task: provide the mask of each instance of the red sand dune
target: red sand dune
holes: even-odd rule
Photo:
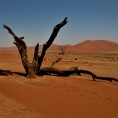
[[[85,41],[84,41],[68,48],[67,50],[71,52],[88,53],[96,53],[105,52],[118,50],[118,43],[110,41],[104,40],[87,40]]]
[[[106,40],[86,40],[82,42],[75,45],[69,45],[67,49],[67,52],[71,52],[86,53],[99,53],[104,52],[117,51],[118,49],[118,43]],[[17,50],[18,49],[14,46],[12,47],[2,47],[1,46],[0,51],[9,51],[16,52]],[[58,49],[59,45],[53,44],[52,44],[48,50],[49,51],[53,52],[57,52],[60,50]],[[28,48],[28,52],[33,52],[34,50],[34,46],[29,46]],[[43,46],[41,45],[40,44],[39,51],[41,51]]]

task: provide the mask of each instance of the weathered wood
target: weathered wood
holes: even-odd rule
[[[68,76],[74,74],[81,75],[81,73],[86,74],[88,74],[92,76],[93,81],[95,81],[95,79],[106,80],[110,81],[110,82],[114,81],[118,82],[118,79],[111,77],[101,77],[96,75],[90,71],[86,70],[82,70],[76,69],[77,68],[70,70],[72,69],[66,70],[61,70],[54,68],[48,67],[44,67],[46,68],[41,68],[39,72],[39,75],[43,76],[44,75],[51,75],[64,76]]]
[[[23,41],[24,37],[18,37],[8,26],[4,25],[3,24],[3,28],[7,29],[8,31],[13,37],[15,41],[16,42],[12,42],[17,46],[20,56],[21,56],[22,63],[26,72],[26,77],[29,78],[35,78],[39,71],[44,57],[45,55],[46,50],[48,49],[53,42],[57,35],[61,27],[62,27],[67,23],[66,19],[67,21],[67,16],[63,21],[55,26],[51,35],[49,39],[43,46],[42,52],[40,56],[38,56],[39,46],[39,44],[37,44],[35,48],[34,55],[32,63],[29,62],[27,54],[27,47],[25,42]]]
[[[45,55],[46,50],[48,49],[53,42],[57,35],[61,27],[63,27],[68,21],[67,20],[67,16],[63,21],[55,26],[51,35],[49,39],[43,46],[42,53],[41,51],[41,56],[38,57],[38,69],[39,71],[44,57]]]
[[[34,57],[32,63],[29,62],[27,54],[27,48],[26,43],[21,39],[24,39],[24,37],[19,37],[15,35],[15,34],[8,26],[4,25],[2,26],[6,29],[7,29],[10,34],[14,37],[15,41],[16,42],[12,42],[17,46],[22,62],[22,63],[26,72],[26,77],[29,78],[35,78],[36,76],[36,71],[37,67],[38,57],[39,44],[36,45],[34,53]]]

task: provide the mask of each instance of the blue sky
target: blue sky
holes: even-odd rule
[[[25,37],[25,41],[28,46],[35,46],[39,41],[39,44],[43,44],[47,41],[51,34],[54,26],[59,23],[66,17],[68,17],[68,23],[62,28],[60,30],[54,42],[56,44],[74,44],[79,43],[85,40],[96,40],[103,39],[118,42],[118,0],[0,0],[0,47],[5,47],[14,46],[13,42],[14,40],[11,35],[6,31],[8,30],[3,29],[3,24],[7,25],[14,31],[16,35],[20,37],[23,36]]]

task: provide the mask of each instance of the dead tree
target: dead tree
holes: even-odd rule
[[[91,72],[87,70],[80,70],[76,67],[72,68],[68,70],[61,70],[54,68],[53,69],[53,65],[61,60],[61,58],[56,60],[56,61],[53,62],[51,67],[43,68],[41,68],[41,65],[47,49],[50,47],[57,35],[61,27],[62,27],[67,23],[67,19],[66,17],[63,21],[55,26],[51,35],[49,39],[43,46],[42,51],[40,57],[38,54],[39,49],[39,45],[37,42],[37,45],[35,47],[33,59],[31,63],[29,62],[27,54],[27,47],[25,42],[23,41],[24,37],[19,37],[8,27],[9,26],[3,25],[4,28],[8,30],[8,31],[13,37],[15,41],[14,43],[17,47],[20,55],[21,57],[22,63],[26,72],[26,77],[29,78],[35,78],[37,74],[38,75],[51,75],[51,74],[59,76],[68,76],[72,74],[75,74],[80,75],[82,73],[91,75],[93,79],[94,82],[96,78],[97,79],[112,81],[112,80],[118,82],[118,79],[111,77],[100,77]],[[12,74],[12,72],[5,70],[0,70],[0,75],[5,75],[3,76],[7,75]],[[67,48],[68,47],[61,46],[63,47],[60,47],[62,54],[64,54]]]
[[[62,45],[57,48],[60,50],[60,53],[58,53],[64,55],[66,51],[66,49],[69,47],[65,45]]]
[[[50,47],[57,35],[60,29],[61,28],[68,22],[67,20],[67,16],[63,21],[55,26],[51,35],[49,39],[43,46],[42,51],[40,57],[38,54],[39,49],[39,45],[38,43],[35,47],[34,56],[32,61],[30,64],[27,54],[27,47],[25,42],[23,41],[24,37],[18,37],[8,26],[4,25],[3,24],[3,28],[7,29],[8,31],[13,37],[15,41],[14,43],[17,47],[20,55],[21,57],[22,63],[26,72],[26,77],[29,78],[35,78],[37,74],[38,76],[39,72],[43,59],[45,55],[46,50]]]

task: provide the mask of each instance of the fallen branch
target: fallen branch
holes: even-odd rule
[[[110,81],[110,82],[114,81],[118,82],[118,79],[111,77],[101,77],[96,75],[90,71],[86,70],[82,70],[76,69],[77,68],[70,70],[72,69],[66,70],[61,70],[54,68],[48,67],[47,67],[40,69],[39,74],[39,75],[43,76],[44,75],[49,75],[64,76],[68,76],[74,74],[81,75],[81,73],[88,74],[92,76],[93,81],[95,81],[95,79],[106,80]]]

